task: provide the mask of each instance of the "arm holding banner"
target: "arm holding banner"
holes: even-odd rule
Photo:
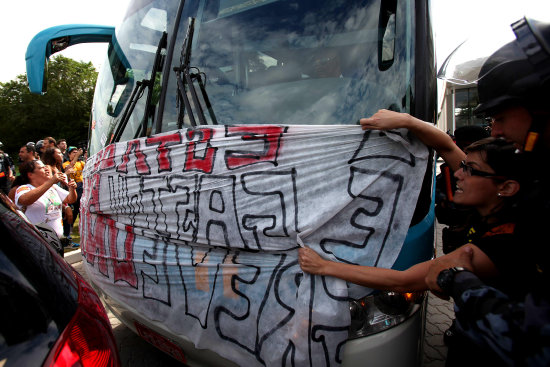
[[[390,130],[400,128],[406,128],[411,131],[425,144],[435,149],[450,167],[454,172],[458,168],[461,161],[465,159],[465,154],[454,142],[450,136],[435,126],[429,123],[416,118],[406,113],[401,113],[382,109],[372,116],[368,118],[363,118],[359,120],[363,130]]]
[[[403,271],[376,267],[355,265],[323,259],[312,248],[305,247],[299,249],[299,264],[303,271],[313,274],[319,275],[332,276],[363,286],[376,289],[402,292],[421,291],[428,290],[430,285],[428,275],[431,267],[435,260],[426,261],[415,265]],[[464,251],[472,251],[472,264],[470,268],[475,269],[476,273],[481,274],[486,277],[494,276],[497,272],[495,265],[484,252],[474,245],[468,244],[438,259],[444,258],[448,261],[457,261]]]
[[[392,290],[401,292],[412,291],[418,291],[426,289],[425,277],[430,265],[429,261],[414,265],[406,271],[399,271],[390,269],[367,266],[354,265],[322,259],[312,248],[304,247],[299,250],[299,263],[303,271],[313,274],[336,277],[362,286],[385,290]]]

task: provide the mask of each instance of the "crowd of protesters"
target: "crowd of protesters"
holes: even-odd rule
[[[68,145],[65,139],[56,140],[51,137],[47,137],[37,142],[28,142],[19,149],[19,174],[16,175],[15,166],[7,154],[2,153],[0,156],[1,160],[0,187],[3,191],[26,215],[33,224],[46,224],[56,232],[65,247],[79,248],[79,244],[73,242],[71,235],[75,221],[79,214],[83,183],[82,174],[86,158],[84,149]]]

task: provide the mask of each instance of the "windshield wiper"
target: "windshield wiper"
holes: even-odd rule
[[[145,79],[136,82],[136,84],[131,94],[128,104],[127,104],[120,122],[117,127],[110,142],[115,142],[119,140],[130,118],[137,103],[144,93],[145,88],[149,88],[143,119],[144,120],[139,129],[137,129],[134,138],[138,137],[144,129],[147,122],[153,89],[157,71],[160,70],[162,63],[162,49],[166,48],[167,38],[167,33],[164,31],[158,45],[155,56],[154,63],[150,79]]]
[[[124,130],[137,103],[144,93],[145,88],[148,87],[151,81],[146,79],[140,80],[142,81],[137,81],[131,94],[128,104],[127,104],[120,122],[117,127],[110,142],[111,143],[119,141],[121,135]]]
[[[149,81],[149,88],[147,97],[146,102],[145,112],[142,123],[141,129],[141,134],[145,133],[147,136],[147,128],[148,120],[150,115],[154,115],[155,109],[154,110],[155,105],[153,102],[153,95],[155,87],[155,81],[158,85],[157,77],[157,73],[162,70],[162,66],[164,62],[162,52],[163,49],[166,49],[167,45],[167,33],[163,31],[163,34],[159,42],[156,52],[153,67]],[[136,134],[135,138],[137,138],[140,131],[138,130]]]
[[[199,85],[201,92],[213,124],[218,124],[216,118],[206,91],[204,82],[202,76],[203,75],[198,68],[190,66],[190,60],[195,21],[195,18],[190,17],[186,35],[182,47],[180,62],[180,66],[173,69],[176,73],[177,84],[178,88],[178,128],[182,128],[183,124],[183,108],[188,111],[188,118],[192,126],[197,126],[197,122],[191,106],[192,101],[200,125],[206,125],[207,123],[205,114],[194,85],[195,79]],[[195,69],[196,73],[191,73],[191,69]],[[191,102],[188,96],[187,91],[191,96]],[[184,106],[180,105],[182,101]]]

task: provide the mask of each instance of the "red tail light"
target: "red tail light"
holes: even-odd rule
[[[69,367],[86,366],[101,367],[115,367],[120,366],[117,347],[113,336],[108,317],[101,302],[95,293],[79,274],[75,274],[79,285],[78,307],[77,311],[59,338],[45,362],[43,366]]]

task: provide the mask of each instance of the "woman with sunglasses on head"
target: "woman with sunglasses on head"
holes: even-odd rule
[[[68,175],[64,172],[63,165],[63,154],[59,148],[54,146],[46,149],[42,155],[42,160],[44,164],[48,166],[53,175],[60,173],[66,178],[57,184],[60,187],[64,187],[68,182]],[[64,201],[62,207],[62,220],[64,229],[63,234],[63,238],[68,238],[70,241],[71,230],[74,220],[73,208],[67,204],[72,204]],[[79,247],[74,243],[69,243],[65,244],[74,247]]]
[[[63,155],[60,149],[56,147],[47,148],[44,152],[41,159],[44,164],[49,166],[52,173],[53,174],[60,172],[63,174],[64,170],[62,166],[63,160]]]
[[[463,242],[473,253],[473,264],[476,274],[492,285],[519,299],[524,296],[525,282],[529,280],[527,254],[518,253],[516,241],[513,234],[515,223],[514,206],[519,198],[520,184],[524,166],[521,155],[515,153],[515,146],[500,139],[488,138],[475,142],[463,151],[457,146],[448,135],[434,126],[406,114],[383,110],[371,117],[359,120],[364,129],[388,130],[405,127],[417,135],[419,139],[436,150],[453,171],[458,183],[454,197],[454,203],[475,208],[477,214],[470,218],[469,231]],[[324,259],[308,247],[299,249],[299,262],[302,269],[306,272],[319,275],[334,276],[370,288],[403,292],[429,290],[425,278],[434,259],[415,265],[404,271],[347,264]],[[472,354],[475,345],[459,335],[448,338],[449,350],[447,366],[486,363],[497,358],[489,352],[481,351]],[[455,257],[460,255],[459,249],[444,256]]]
[[[72,203],[77,199],[76,184],[73,179],[67,183],[68,191],[63,189],[56,184],[63,181],[67,178],[61,171],[52,175],[48,168],[39,160],[24,162],[19,168],[22,180],[22,185],[17,188],[15,196],[15,204],[22,208],[29,221],[34,224],[43,223],[48,224],[57,234],[60,238],[63,236],[62,215],[62,207],[63,203]]]

